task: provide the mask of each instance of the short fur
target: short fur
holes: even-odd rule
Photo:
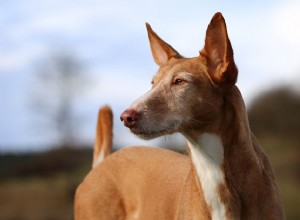
[[[147,25],[148,34],[152,53],[155,61],[160,67],[153,79],[153,86],[151,90],[132,104],[121,116],[125,126],[129,127],[133,133],[144,139],[150,139],[163,135],[179,132],[186,138],[189,157],[168,150],[156,148],[135,147],[125,148],[110,155],[93,169],[77,189],[75,204],[75,220],[96,219],[141,219],[145,220],[166,219],[284,219],[284,214],[272,167],[268,159],[259,146],[250,129],[244,103],[241,95],[235,84],[238,72],[234,60],[232,47],[227,33],[225,21],[221,13],[216,13],[208,26],[206,34],[205,45],[199,56],[194,58],[184,58],[173,48],[165,42]],[[109,133],[99,133],[109,140]]]

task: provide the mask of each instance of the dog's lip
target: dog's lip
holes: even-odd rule
[[[157,137],[165,134],[168,133],[167,130],[152,131],[148,131],[140,130],[135,128],[131,128],[130,131],[134,134],[138,136],[143,138],[144,139],[149,139]]]
[[[162,131],[149,131],[151,132],[147,131],[143,131],[133,128],[129,130],[131,131],[131,132],[137,135],[151,135],[159,133],[162,133]]]
[[[140,130],[135,128],[131,128],[130,130],[132,133],[145,140],[148,140],[156,138],[161,136],[170,134],[174,133],[174,131],[170,129],[166,129],[155,131],[150,131]]]
[[[158,126],[153,127],[153,128],[151,131],[150,129],[148,130],[142,127],[138,126],[138,124],[130,129],[131,132],[139,137],[143,139],[152,139],[160,136],[172,134],[178,131],[180,126],[180,125],[179,121],[176,121],[176,120],[169,124],[173,126],[168,127],[164,127],[159,130],[156,130]]]

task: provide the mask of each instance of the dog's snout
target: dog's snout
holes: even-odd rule
[[[129,128],[131,128],[135,126],[137,122],[139,116],[138,112],[133,109],[129,109],[125,110],[122,114],[121,113],[120,120],[123,121],[125,126]]]

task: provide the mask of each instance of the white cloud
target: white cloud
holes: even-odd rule
[[[0,52],[0,73],[4,74],[4,73],[12,71],[21,71],[25,66],[28,67],[28,64],[31,64],[31,61],[35,58],[36,58],[37,54],[41,53],[42,49],[43,49],[40,45],[36,44],[29,44],[31,43],[23,45],[19,48],[15,48],[12,50]]]
[[[104,70],[100,70],[102,73],[95,79],[93,84],[91,85],[91,89],[87,98],[91,102],[95,101],[100,103],[117,103],[125,105],[131,104],[133,101],[146,92],[151,88],[151,83],[152,75],[140,75],[142,76],[133,75],[127,70],[117,70],[111,69],[106,71]],[[129,107],[125,106],[123,107]]]
[[[300,7],[300,2],[298,1],[291,1],[279,6],[274,10],[272,15],[274,23],[273,22],[274,35],[282,41],[282,43],[289,45],[292,47],[296,47],[299,48],[300,46],[300,15],[299,11]]]

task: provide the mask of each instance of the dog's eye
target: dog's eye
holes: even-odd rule
[[[175,85],[179,85],[183,83],[185,81],[183,80],[178,78],[174,80],[173,84]]]

